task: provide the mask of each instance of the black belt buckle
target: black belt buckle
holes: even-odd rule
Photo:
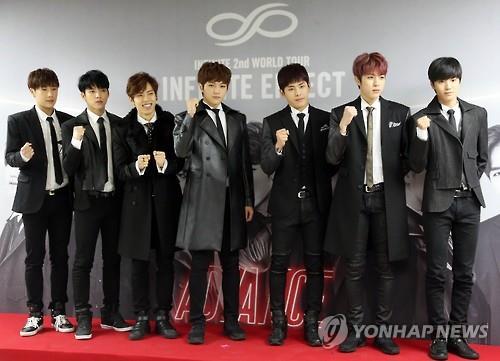
[[[49,196],[52,196],[56,194],[56,191],[54,190],[48,190],[47,193]]]
[[[370,193],[382,191],[384,189],[383,184],[384,183],[379,183],[375,184],[370,187],[367,184],[363,185],[363,189],[365,193]]]

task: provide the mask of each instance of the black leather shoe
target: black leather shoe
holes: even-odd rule
[[[202,344],[204,343],[205,329],[205,324],[203,323],[197,323],[192,325],[191,329],[188,334],[188,343],[190,344],[197,345]]]
[[[224,334],[230,338],[231,340],[238,341],[244,340],[246,339],[246,335],[244,330],[240,327],[239,323],[235,320],[226,320],[224,324]]]
[[[130,332],[129,336],[129,340],[139,340],[144,338],[146,334],[150,333],[150,329],[149,320],[147,313],[148,312],[142,311],[138,313],[137,320],[135,324]]]
[[[287,318],[282,310],[281,312],[272,312],[272,329],[271,334],[268,339],[268,343],[273,346],[282,346],[287,336]]]
[[[76,310],[77,327],[75,333],[75,339],[80,340],[86,340],[92,338],[92,312],[86,308],[81,310]]]
[[[340,352],[347,353],[353,352],[357,349],[356,348],[365,346],[365,339],[363,335],[359,337],[356,336],[356,333],[353,328],[352,330],[350,330],[346,339],[340,344],[339,349]]]
[[[395,355],[400,353],[400,349],[399,347],[391,338],[387,337],[376,337],[374,341],[374,345],[384,353],[390,355]]]
[[[468,344],[466,339],[461,337],[456,338],[448,338],[447,348],[449,352],[459,356],[463,358],[470,359],[479,359],[479,354],[471,348]]]
[[[318,347],[322,345],[322,342],[319,336],[318,331],[318,313],[315,311],[307,311],[304,317],[304,338],[309,346],[314,347]]]
[[[124,332],[132,330],[132,325],[128,324],[124,319],[118,310],[118,306],[105,306],[101,308],[101,328],[106,329],[112,329],[118,332]]]
[[[428,353],[429,357],[435,360],[447,360],[448,356],[447,347],[447,340],[444,338],[434,338],[429,348],[429,352]]]
[[[156,324],[155,329],[156,333],[168,339],[174,339],[180,336],[179,335],[175,328],[174,328],[170,322],[168,314],[165,310],[158,310],[156,317]]]

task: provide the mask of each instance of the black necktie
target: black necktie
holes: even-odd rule
[[[368,187],[372,187],[374,183],[373,174],[373,113],[374,107],[370,107],[366,107],[368,112],[367,117],[367,154],[365,166],[366,179],[366,183]]]
[[[56,183],[60,185],[63,183],[63,179],[62,168],[60,159],[56,131],[53,122],[54,119],[51,117],[47,117],[46,119],[49,123],[50,127],[50,131],[52,148],[52,153],[55,175]]]
[[[146,133],[149,145],[152,145],[153,141],[153,133],[154,123],[150,122],[146,122],[148,123],[145,123],[146,129]]]
[[[303,113],[298,113],[297,116],[299,120],[298,121],[298,130],[299,140],[302,142],[303,139],[305,134],[305,126],[304,122],[305,114]]]
[[[221,109],[210,109],[215,113],[217,128],[217,130],[222,141],[224,145],[226,145],[226,141],[225,137],[224,132],[219,114],[219,110]]]
[[[109,181],[108,180],[108,164],[107,143],[107,138],[104,123],[104,119],[103,117],[99,117],[97,121],[97,122],[99,126],[99,137],[102,160],[104,167],[106,176],[105,177],[105,182]]]
[[[449,122],[452,127],[454,131],[458,133],[456,122],[456,120],[454,116],[454,112],[456,112],[452,109],[449,109],[447,112],[449,116]]]

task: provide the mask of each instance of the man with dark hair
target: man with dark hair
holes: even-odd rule
[[[205,324],[204,308],[207,285],[207,271],[215,250],[219,252],[223,273],[222,285],[224,302],[224,333],[234,340],[242,340],[246,337],[238,322],[239,314],[239,250],[245,247],[247,242],[246,223],[252,220],[254,200],[252,173],[249,152],[246,118],[243,114],[228,107],[222,102],[227,92],[232,72],[225,66],[216,62],[203,64],[198,73],[198,80],[203,100],[191,99],[187,101],[187,111],[179,114],[175,118],[174,141],[175,151],[178,157],[186,158],[189,165],[181,210],[176,244],[179,248],[190,251],[192,256],[192,264],[189,284],[190,298],[190,320],[192,327],[188,335],[188,342],[192,344],[204,344]]]
[[[62,128],[64,151],[64,168],[74,179],[74,207],[76,248],[73,269],[73,279],[75,311],[78,324],[75,335],[78,340],[90,339],[92,335],[91,320],[92,314],[89,302],[90,274],[92,267],[98,234],[101,233],[103,266],[103,288],[104,298],[101,310],[101,328],[127,332],[131,327],[123,319],[119,311],[120,258],[117,251],[122,199],[120,185],[113,169],[114,159],[112,148],[112,135],[123,123],[122,119],[106,111],[106,105],[109,95],[109,81],[106,75],[98,70],[91,70],[81,76],[78,85],[82,97],[87,105],[87,109],[78,116],[65,123]]]
[[[326,156],[328,162],[339,167],[339,176],[333,196],[326,233],[325,248],[328,252],[345,257],[346,269],[345,282],[348,298],[348,309],[347,319],[349,330],[348,338],[338,347],[341,352],[352,352],[366,343],[363,335],[357,335],[354,326],[361,326],[364,321],[364,288],[363,284],[368,248],[373,249],[378,280],[376,296],[376,325],[383,326],[390,322],[392,315],[392,295],[394,280],[393,261],[407,259],[409,252],[409,246],[404,176],[408,170],[406,146],[407,142],[406,120],[409,116],[409,107],[381,98],[385,85],[388,63],[381,53],[362,53],[354,60],[353,71],[360,95],[357,99],[332,110],[328,144]],[[384,354],[399,354],[399,348],[388,335],[378,334],[374,343]]]
[[[446,360],[448,351],[465,358],[476,359],[480,356],[469,347],[465,338],[465,330],[473,280],[473,267],[476,248],[480,215],[480,206],[485,206],[479,180],[487,165],[488,153],[488,141],[487,114],[485,109],[468,103],[458,98],[462,73],[461,65],[456,58],[443,57],[434,60],[429,66],[428,77],[436,95],[429,105],[414,115],[412,121],[412,140],[410,150],[410,158],[417,171],[427,170],[425,178],[422,206],[427,253],[426,293],[429,322],[434,326],[433,338],[428,355],[435,360]],[[444,312],[444,293],[448,243],[450,232],[453,244],[453,284],[451,310],[448,320]]]
[[[71,194],[68,176],[62,167],[61,146],[61,126],[72,117],[68,114],[54,110],[58,95],[59,83],[56,73],[49,69],[45,68],[32,71],[28,78],[28,87],[36,103],[32,109],[8,116],[7,140],[5,158],[8,165],[19,168],[19,173],[16,193],[12,210],[22,214],[25,231],[26,245],[25,276],[29,314],[26,324],[20,332],[20,336],[31,336],[37,334],[43,327],[43,265],[46,251],[45,242],[47,231],[49,236],[49,247],[51,266],[51,302],[49,306],[52,318],[52,325],[58,332],[73,332],[73,326],[66,317],[65,303],[67,302],[68,254],[67,250],[71,228],[72,215]]]
[[[269,206],[269,211],[272,217],[272,255],[269,279],[270,301],[272,316],[272,333],[268,339],[269,345],[282,345],[287,335],[287,321],[284,298],[287,272],[294,243],[302,237],[304,252],[304,260],[307,276],[304,321],[304,337],[309,346],[322,346],[318,333],[318,319],[321,308],[323,292],[323,248],[325,223],[330,204],[332,167],[326,163],[325,152],[328,139],[329,118],[328,112],[312,107],[309,103],[310,86],[308,73],[302,65],[294,63],[281,68],[277,76],[280,91],[287,104],[285,108],[263,119],[261,166],[265,173],[274,177]]]

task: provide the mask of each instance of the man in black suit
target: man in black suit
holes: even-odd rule
[[[224,304],[224,333],[233,340],[242,340],[247,337],[239,325],[239,250],[245,247],[247,243],[246,222],[252,221],[254,204],[253,181],[249,153],[246,116],[222,103],[227,92],[231,78],[231,70],[224,65],[216,62],[205,62],[198,71],[198,83],[203,96],[202,102],[192,98],[187,101],[187,111],[179,114],[175,117],[174,144],[176,156],[187,159],[189,166],[180,214],[176,245],[181,249],[189,250],[192,256],[192,265],[189,283],[190,301],[190,320],[192,327],[188,335],[188,342],[192,344],[204,344],[205,318],[203,311],[206,297],[208,267],[213,258],[214,250],[219,252],[223,273],[222,284]]]
[[[473,268],[480,217],[480,206],[485,206],[479,180],[487,165],[488,153],[488,139],[487,114],[485,109],[468,103],[458,98],[462,73],[461,65],[456,58],[444,57],[435,60],[429,65],[428,76],[436,95],[428,106],[414,115],[410,158],[417,171],[427,170],[425,179],[422,208],[424,220],[424,229],[427,245],[427,263],[426,286],[428,315],[430,324],[434,326],[433,340],[429,350],[430,357],[439,360],[446,359],[448,350],[465,358],[476,359],[480,356],[469,347],[464,337],[464,329],[467,324],[467,315],[473,282]],[[444,311],[444,289],[448,248],[448,238],[451,231],[453,246],[453,283],[451,312],[448,321]]]
[[[15,198],[12,210],[23,214],[26,242],[25,276],[29,314],[27,322],[20,332],[20,336],[31,336],[37,334],[43,327],[43,274],[42,269],[46,252],[45,245],[46,233],[49,233],[49,248],[51,264],[51,301],[50,305],[53,327],[60,332],[73,332],[73,325],[66,319],[65,304],[67,300],[68,261],[68,248],[72,217],[71,195],[68,175],[62,169],[61,144],[61,125],[72,117],[54,109],[58,94],[59,83],[56,73],[49,69],[45,68],[32,71],[28,78],[28,87],[35,101],[35,105],[32,109],[8,116],[7,140],[5,158],[7,164],[20,170]]]
[[[122,126],[122,119],[106,111],[105,107],[109,96],[109,81],[105,74],[97,70],[91,70],[80,77],[78,87],[88,108],[78,116],[65,123],[62,128],[64,152],[64,168],[70,176],[74,177],[74,197],[76,249],[73,270],[73,279],[75,310],[78,324],[74,337],[79,340],[90,339],[92,335],[91,324],[91,306],[89,302],[90,274],[92,268],[97,239],[100,230],[102,242],[103,272],[103,288],[104,298],[101,310],[101,328],[127,331],[132,328],[123,319],[119,311],[120,257],[117,252],[122,197],[118,179],[113,171],[112,133],[114,129]]]
[[[364,337],[356,334],[354,326],[361,326],[364,321],[363,303],[364,299],[363,277],[365,270],[368,247],[374,251],[375,268],[378,278],[376,298],[376,325],[383,326],[390,322],[392,314],[392,293],[394,280],[393,261],[407,259],[409,248],[404,176],[408,169],[406,148],[407,142],[406,120],[410,116],[408,107],[382,98],[381,94],[384,89],[388,64],[384,56],[377,52],[360,54],[353,62],[353,71],[361,96],[353,101],[332,110],[326,159],[338,167],[339,176],[333,196],[326,233],[325,248],[328,252],[345,257],[346,269],[345,280],[349,306],[347,317],[349,332],[347,339],[340,345],[340,352],[352,352],[366,343]],[[390,337],[380,334],[375,339],[375,346],[387,354],[399,354],[399,348]]]
[[[272,217],[272,253],[269,283],[272,318],[272,332],[268,340],[270,345],[282,345],[287,334],[287,321],[284,298],[287,271],[293,244],[302,237],[304,252],[304,262],[307,274],[306,294],[304,320],[304,338],[310,346],[322,346],[318,333],[318,317],[321,310],[323,291],[323,249],[325,222],[331,199],[331,185],[332,167],[326,163],[325,151],[328,140],[329,118],[328,112],[310,106],[308,97],[310,88],[308,72],[302,65],[294,63],[281,68],[277,76],[280,91],[288,104],[285,108],[265,118],[263,122],[261,166],[264,172],[274,177],[269,206],[269,211]]]
[[[119,255],[132,259],[132,273],[131,277],[134,311],[138,319],[129,335],[130,340],[141,340],[150,330],[149,322],[150,300],[150,252],[155,250],[156,288],[157,309],[155,309],[156,333],[166,338],[175,338],[179,335],[170,322],[169,312],[172,308],[172,301],[174,277],[174,257],[176,236],[182,193],[176,173],[182,169],[183,162],[175,156],[173,141],[174,116],[157,105],[158,82],[150,75],[142,71],[131,76],[127,83],[127,94],[135,106],[124,119],[127,124],[122,133],[113,138],[115,161],[118,176],[124,183],[124,193],[119,245]]]

